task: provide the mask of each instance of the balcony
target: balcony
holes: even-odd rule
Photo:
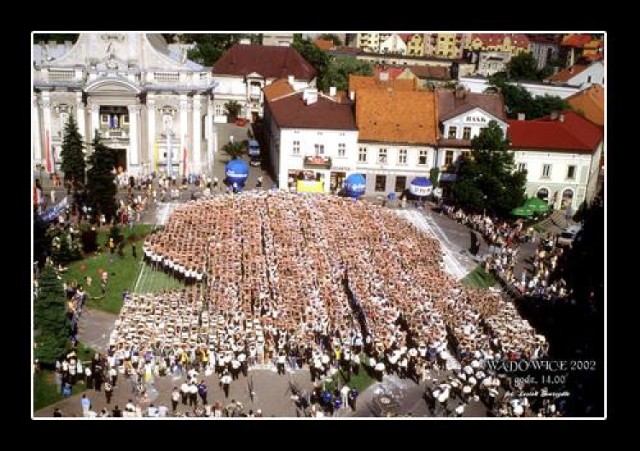
[[[332,166],[332,161],[330,157],[321,155],[309,155],[304,157],[303,164],[305,168],[309,168],[311,169],[315,168],[320,169],[330,169]]]
[[[105,126],[101,126],[100,131],[101,135],[106,139],[129,139],[129,130],[128,126],[120,128],[112,128]]]

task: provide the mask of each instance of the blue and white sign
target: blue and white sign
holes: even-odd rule
[[[239,187],[243,186],[247,179],[249,174],[249,165],[244,161],[240,159],[235,159],[227,163],[225,171],[226,177],[231,184],[236,183]]]
[[[363,175],[355,173],[348,176],[345,180],[344,185],[346,193],[350,197],[356,198],[360,197],[364,195],[366,190],[366,180]]]
[[[411,194],[422,197],[429,196],[432,192],[433,186],[429,179],[425,177],[416,177],[410,184],[409,190]]]

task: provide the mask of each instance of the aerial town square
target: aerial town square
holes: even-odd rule
[[[215,33],[32,33],[32,418],[225,418],[422,419],[607,417],[605,355],[605,33],[450,33]]]

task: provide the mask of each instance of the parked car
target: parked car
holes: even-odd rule
[[[557,246],[571,246],[573,243],[577,235],[581,230],[582,227],[579,225],[574,225],[565,229],[557,238]]]
[[[250,158],[250,164],[253,166],[260,166],[261,162],[261,154],[260,147],[258,141],[254,140],[248,140],[248,154]]]

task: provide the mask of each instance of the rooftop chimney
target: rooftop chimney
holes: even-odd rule
[[[385,71],[383,71],[379,73],[379,80],[382,82],[387,82],[389,79],[389,73]]]
[[[350,91],[349,93],[349,97],[351,101],[355,101],[355,93],[354,91]]]
[[[289,75],[288,78],[288,82],[293,88],[294,84],[294,77],[293,75]]]
[[[303,92],[303,100],[306,105],[309,105],[317,102],[318,98],[318,93],[317,89],[313,88],[305,88]]]
[[[564,122],[565,118],[565,115],[561,113],[560,113],[558,117],[558,118],[560,122]]]
[[[329,89],[329,96],[334,97],[336,96],[337,92],[337,88],[335,86],[331,86]]]
[[[517,116],[518,121],[525,121],[526,116],[525,113],[518,113]]]
[[[557,120],[559,115],[559,112],[557,111],[552,111],[550,115],[550,119],[553,120]]]

